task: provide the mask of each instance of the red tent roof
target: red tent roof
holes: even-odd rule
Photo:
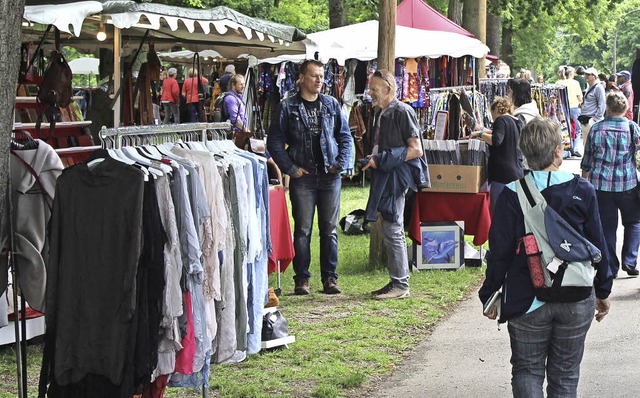
[[[403,26],[426,30],[443,31],[461,34],[470,37],[474,37],[474,35],[447,18],[441,14],[436,10],[421,0],[405,0],[397,6],[396,24]]]

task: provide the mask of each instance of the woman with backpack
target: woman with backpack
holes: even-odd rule
[[[539,117],[531,120],[521,131],[519,146],[527,161],[530,171],[529,175],[548,205],[579,233],[601,251],[601,261],[594,264],[596,268],[592,286],[579,287],[581,296],[575,297],[575,287],[560,287],[560,293],[567,292],[561,299],[542,301],[537,297],[523,242],[525,234],[525,218],[516,187],[517,181],[508,184],[498,199],[500,217],[493,217],[489,239],[491,255],[487,260],[486,278],[479,292],[480,301],[487,303],[494,292],[502,288],[500,323],[507,322],[511,345],[512,389],[513,397],[576,397],[585,339],[593,318],[600,322],[607,314],[610,307],[609,297],[612,285],[607,252],[600,219],[592,215],[599,213],[594,187],[583,178],[559,169],[562,163],[563,141],[559,125],[550,120]],[[494,311],[487,311],[484,316],[494,319],[499,315]],[[554,272],[561,280],[560,268],[562,264]],[[545,378],[547,382],[546,394],[542,391]],[[543,265],[553,270],[553,263]]]
[[[470,138],[477,138],[489,144],[489,154],[487,178],[490,184],[490,191],[491,209],[493,210],[497,199],[507,183],[522,178],[524,168],[523,164],[524,158],[518,147],[519,136],[523,123],[512,115],[512,104],[510,100],[504,97],[497,97],[491,105],[490,109],[493,121],[493,129],[482,128],[484,129],[471,133]]]

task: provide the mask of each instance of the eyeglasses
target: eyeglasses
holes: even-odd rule
[[[375,71],[373,75],[373,76],[377,77],[381,79],[390,87],[391,87],[391,85],[390,83],[384,75],[379,71]]]

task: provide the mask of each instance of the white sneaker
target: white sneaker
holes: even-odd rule
[[[409,289],[402,289],[395,287],[394,286],[391,290],[385,293],[381,294],[375,296],[375,299],[379,300],[390,299],[396,299],[405,298],[410,296],[410,292]]]

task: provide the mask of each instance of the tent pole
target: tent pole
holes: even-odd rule
[[[114,93],[119,93],[120,90],[122,77],[121,72],[120,55],[121,57],[121,33],[120,29],[114,26],[114,46],[113,50],[114,62]],[[115,106],[113,107],[114,113],[114,127],[116,128],[120,127],[121,113],[121,99],[118,95],[115,99]]]

